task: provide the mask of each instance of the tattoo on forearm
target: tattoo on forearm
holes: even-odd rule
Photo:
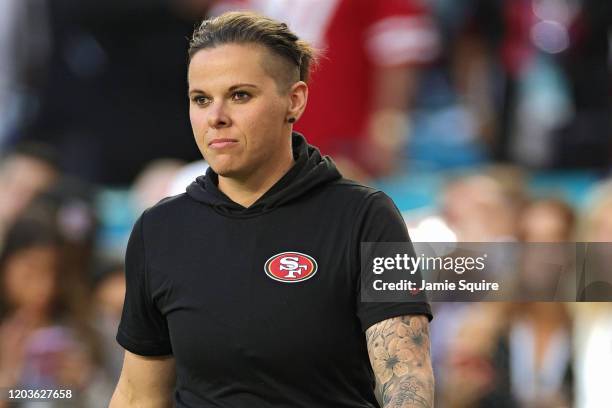
[[[434,384],[430,360],[430,343],[427,317],[418,315],[407,315],[386,320],[369,328],[366,332],[366,338],[371,362],[378,384],[377,388],[381,394],[381,400],[384,407],[403,408],[423,407],[432,408],[433,402]]]

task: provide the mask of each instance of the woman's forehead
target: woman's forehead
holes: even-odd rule
[[[189,67],[188,78],[191,86],[202,85],[212,86],[225,85],[230,86],[235,83],[251,83],[262,84],[272,79],[264,68],[262,62],[269,54],[264,48],[256,45],[227,44],[212,48],[200,50],[193,57]]]
[[[198,51],[191,60],[188,73],[189,88],[218,87],[228,88],[238,83],[251,83],[263,88],[274,85],[277,89],[284,89],[289,84],[299,80],[299,71],[281,57],[274,54],[261,44],[226,44]]]

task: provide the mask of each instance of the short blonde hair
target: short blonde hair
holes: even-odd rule
[[[228,12],[216,17],[202,21],[195,29],[189,45],[188,58],[188,63],[198,51],[226,44],[257,44],[263,46],[273,54],[283,59],[291,68],[295,67],[301,81],[307,82],[309,78],[311,67],[316,60],[315,51],[308,43],[300,39],[290,30],[286,24],[252,12]]]

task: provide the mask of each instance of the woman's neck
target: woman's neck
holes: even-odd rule
[[[262,196],[288,172],[295,162],[291,154],[283,156],[283,160],[270,160],[274,164],[272,168],[260,168],[243,179],[219,176],[218,179],[218,188],[233,201],[246,208],[250,207],[253,204]]]

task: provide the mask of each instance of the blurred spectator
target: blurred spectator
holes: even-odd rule
[[[589,204],[585,210],[583,238],[586,242],[586,256],[582,278],[580,282],[580,289],[579,300],[608,301],[612,300],[612,278],[610,274],[610,265],[612,265],[612,227],[612,181],[608,180],[597,186],[594,190]]]
[[[574,211],[568,204],[559,199],[544,199],[534,201],[525,208],[520,215],[518,233],[519,239],[525,242],[562,242],[571,241],[574,236],[574,230],[576,222]]]
[[[575,299],[576,269],[576,260],[581,248],[574,244],[576,219],[574,211],[567,203],[560,199],[549,198],[536,200],[527,205],[520,214],[518,230],[519,239],[525,244],[521,246],[518,277],[517,300],[525,301],[542,300],[553,301],[559,297],[567,299]]]
[[[94,206],[95,191],[91,185],[74,178],[65,176],[60,178],[52,185],[33,199],[26,212],[48,220],[53,223],[61,237],[61,246],[63,285],[66,289],[72,292],[78,302],[84,304],[88,303],[88,289],[91,279],[92,261],[95,251],[96,238],[98,230],[98,222]],[[82,313],[82,319],[88,318],[88,309],[78,309],[74,313]]]
[[[132,192],[135,214],[140,214],[146,209],[154,205],[162,199],[168,196],[169,189],[177,174],[185,163],[179,160],[169,159],[160,159],[151,162],[140,172],[132,186]],[[194,178],[189,181],[191,182],[196,179]],[[185,187],[181,192],[185,192]]]
[[[578,303],[574,305],[575,313],[576,372],[576,408],[605,407],[609,405],[610,383],[610,367],[612,363],[612,351],[610,347],[612,340],[612,308],[609,302],[600,302],[596,303]]]
[[[503,98],[498,99],[500,116],[500,137],[497,144],[497,159],[511,158],[523,164],[534,166],[586,167],[603,167],[610,164],[612,153],[610,118],[611,98],[610,94],[609,31],[612,26],[612,11],[610,3],[597,0],[561,1],[532,0],[526,1],[505,0],[496,3],[503,23],[500,27],[499,59],[502,69]],[[489,15],[481,13],[482,18],[489,19]]]
[[[612,178],[600,183],[594,187],[584,212],[583,228],[582,233],[582,240],[588,242],[612,242]]]
[[[573,403],[573,371],[572,322],[569,311],[564,303],[551,302],[473,304],[463,316],[455,341],[451,343],[446,364],[447,373],[443,399],[447,407],[527,407],[531,408],[558,407],[570,407]],[[520,290],[530,292],[532,296],[537,296],[531,285],[555,289],[557,275],[537,276],[545,272],[538,268],[533,268],[530,262],[535,260],[542,266],[541,255],[551,254],[539,242],[560,243],[572,241],[574,235],[575,217],[572,209],[564,201],[551,199],[535,201],[524,208],[519,217],[518,235],[526,244],[524,254],[536,253],[540,256],[526,257],[520,265],[527,270],[526,285]],[[547,262],[559,263],[558,253],[554,259],[545,258]],[[478,340],[474,338],[473,333],[478,333]],[[540,282],[548,277],[545,283]]]
[[[533,407],[572,407],[574,399],[574,388],[572,332],[572,321],[567,304],[558,302],[525,302],[511,306],[511,322],[508,343],[509,366],[511,393],[520,406]],[[553,296],[558,289],[560,270],[547,271],[547,267],[566,267],[575,255],[566,247],[560,244],[573,242],[576,231],[576,217],[573,209],[561,199],[542,199],[534,201],[525,207],[520,215],[519,236],[522,242],[526,243],[523,254],[522,273],[524,281],[523,294],[530,293],[534,296]],[[539,256],[533,257],[527,256],[534,253]],[[547,245],[541,243],[551,243],[556,245]]]
[[[610,369],[612,362],[612,307],[609,302],[612,297],[612,279],[610,273],[610,265],[612,265],[612,198],[612,180],[607,180],[594,188],[584,214],[584,220],[582,240],[588,241],[587,261],[592,261],[582,272],[585,278],[580,283],[587,297],[603,301],[598,303],[579,303],[575,305],[576,323],[577,362],[576,366],[577,382],[577,408],[603,407],[609,405],[610,383]]]
[[[40,68],[47,55],[48,45],[48,28],[46,24],[46,8],[43,1],[33,0],[3,0],[0,4],[0,66],[0,152],[13,145],[18,133],[18,125],[28,120],[28,116],[34,109],[35,105],[32,100],[32,89],[40,79],[40,72],[36,69]]]
[[[100,261],[95,275],[94,288],[94,307],[96,314],[96,326],[101,336],[102,347],[104,354],[104,358],[103,367],[106,372],[107,376],[113,384],[118,381],[122,366],[124,354],[124,349],[115,341],[115,336],[121,316],[125,293],[125,279],[123,267],[123,263],[118,261]]]
[[[310,80],[308,108],[295,126],[296,130],[304,133],[309,142],[319,147],[322,153],[332,155],[346,177],[360,179],[388,175],[399,168],[399,162],[408,133],[408,112],[417,79],[418,68],[433,59],[437,53],[438,41],[436,27],[423,0],[381,0],[373,2],[362,0],[302,0],[298,1],[252,0],[218,1],[213,11],[218,13],[231,9],[249,8],[285,22],[300,36],[323,51]]]
[[[105,382],[96,368],[101,358],[95,334],[90,327],[83,311],[88,309],[88,305],[81,300],[85,298],[74,293],[74,288],[66,284],[63,274],[62,239],[50,217],[41,218],[35,215],[28,215],[17,220],[8,233],[0,258],[0,385],[13,388],[26,387],[42,389],[63,387],[70,388],[76,393],[73,406],[101,406],[109,390],[104,387]]]
[[[0,247],[2,240],[3,233],[27,206],[37,194],[50,186],[57,178],[59,173],[56,153],[52,148],[46,145],[30,143],[25,143],[17,146],[11,151],[6,153],[0,162],[0,187],[3,192],[0,196]]]
[[[554,164],[563,167],[592,167],[599,168],[612,166],[612,122],[611,118],[612,102],[612,62],[611,58],[612,40],[610,33],[612,29],[612,2],[596,0],[580,0],[576,18],[569,24],[569,46],[566,52],[561,54],[561,64],[570,85],[570,95],[574,110],[574,114],[570,119],[559,131],[554,140]],[[573,2],[568,1],[570,10]]]
[[[492,168],[477,174],[471,174],[457,177],[446,185],[443,192],[440,213],[443,221],[454,234],[456,242],[495,242],[516,240],[516,222],[523,193],[522,179],[510,169]],[[432,354],[435,373],[438,380],[437,387],[438,392],[462,395],[461,391],[454,388],[456,378],[452,377],[454,371],[448,368],[447,362],[455,353],[455,339],[466,323],[474,319],[472,309],[476,307],[465,303],[448,302],[436,305],[436,318],[431,322],[432,334]],[[478,327],[471,327],[479,333],[479,339],[484,339],[489,331],[497,334],[497,325],[501,322],[497,316],[488,321],[489,312],[496,315],[498,311],[493,307],[486,310],[477,309],[483,315],[478,318]],[[498,259],[490,264],[501,263],[505,255],[502,247],[491,245],[488,252],[490,259]],[[483,388],[488,373],[484,371],[475,375],[474,382],[483,381]],[[472,395],[478,395],[477,389],[471,390],[466,384],[465,393]],[[488,268],[486,273],[493,277],[501,272]],[[476,368],[484,370],[491,367],[478,363]],[[454,407],[445,402],[438,406]],[[468,381],[468,372],[462,379]],[[475,350],[486,349],[477,345]]]
[[[499,1],[477,0],[451,1],[445,0],[429,1],[434,12],[441,36],[439,57],[419,75],[418,87],[411,119],[412,125],[409,153],[411,161],[416,166],[433,166],[447,168],[478,165],[486,161],[489,155],[484,143],[491,144],[497,131],[496,106],[494,102],[498,92],[500,78],[495,51],[498,47],[501,23],[497,12]]]
[[[200,160],[185,165],[177,172],[174,178],[168,187],[166,194],[170,196],[180,194],[185,192],[187,186],[193,182],[198,176],[203,175],[208,167],[208,164],[204,160]]]
[[[451,334],[442,351],[436,374],[436,388],[437,392],[436,405],[445,408],[471,408],[478,407],[478,401],[492,389],[495,373],[495,367],[490,358],[495,347],[495,340],[504,323],[504,314],[495,303],[447,303],[445,310],[450,312],[443,315],[447,321],[443,328],[453,328],[452,332],[437,333],[437,337]],[[495,405],[504,408],[509,405]],[[432,334],[436,333],[432,326]],[[450,322],[447,315],[451,316]]]
[[[485,175],[472,175],[454,180],[447,186],[443,194],[442,216],[452,231],[456,234],[458,242],[480,242],[514,240],[516,235],[516,214],[517,208],[514,197],[510,196],[501,184],[492,177]]]
[[[553,302],[526,302],[509,305],[507,326],[497,340],[491,359],[494,374],[492,388],[488,393],[482,396],[479,405],[483,407],[498,406],[539,408],[556,407],[573,407],[573,362],[571,338],[572,324],[566,304]]]
[[[4,62],[0,66],[0,146],[4,146],[4,140],[8,135],[11,119],[10,107],[12,103],[11,99],[15,98],[15,90],[12,84],[16,82],[17,70],[14,64],[6,63],[14,57],[15,51],[13,48],[15,44],[15,38],[16,29],[14,25],[19,20],[20,12],[19,6],[24,1],[12,0],[6,0],[0,4],[0,60]]]

